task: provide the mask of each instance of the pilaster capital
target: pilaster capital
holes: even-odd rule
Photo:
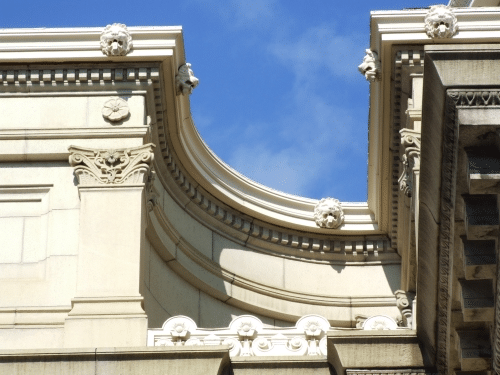
[[[98,186],[130,185],[146,183],[149,177],[154,156],[153,151],[154,145],[150,143],[139,147],[123,149],[112,149],[108,150],[84,148],[75,146],[69,146],[69,163],[74,169],[74,173],[78,180],[80,186]]]

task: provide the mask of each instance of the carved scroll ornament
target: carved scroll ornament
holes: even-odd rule
[[[412,195],[414,181],[413,180],[413,172],[420,169],[420,135],[419,133],[409,129],[403,129],[400,131],[401,137],[401,143],[404,148],[405,152],[402,157],[402,164],[403,170],[398,182],[399,182],[400,190],[403,191],[406,196],[411,197]]]
[[[397,306],[401,312],[402,320],[401,325],[408,328],[412,328],[413,324],[413,316],[412,305],[415,294],[410,292],[406,292],[402,290],[397,290],[395,293]]]
[[[294,327],[284,328],[265,328],[258,318],[248,315],[244,315],[234,319],[227,328],[207,329],[198,328],[193,320],[185,316],[178,316],[168,319],[163,325],[162,329],[148,329],[148,346],[186,346],[229,345],[229,353],[230,357],[239,356],[310,356],[327,355],[326,333],[331,328],[328,320],[318,315],[307,315],[299,319]]]
[[[108,185],[131,184],[144,183],[151,170],[151,166],[153,161],[153,144],[149,144],[135,148],[110,150],[91,149],[72,146],[69,149],[70,155],[69,162],[72,167],[80,185],[94,185],[99,184]]]

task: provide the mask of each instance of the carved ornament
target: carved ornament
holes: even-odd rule
[[[429,11],[425,17],[424,21],[425,23],[425,28],[427,35],[431,38],[450,38],[454,36],[458,31],[457,19],[452,10],[452,9],[444,5],[434,5],[436,6],[431,6]]]
[[[102,112],[103,117],[112,122],[116,122],[126,118],[130,114],[129,109],[127,101],[121,98],[112,98],[105,102],[103,107]]]
[[[366,49],[366,54],[364,58],[362,63],[358,66],[358,70],[365,76],[366,80],[372,82],[380,78],[380,61],[377,52],[373,51],[370,49]]]
[[[283,328],[265,328],[260,320],[253,316],[245,315],[233,319],[228,328],[208,329],[198,328],[193,320],[184,316],[172,317],[166,321],[161,329],[148,329],[148,346],[158,346],[229,345],[229,353],[231,357],[238,356],[323,356],[327,354],[326,332],[331,328],[327,319],[318,315],[307,315],[298,320],[295,327]]]
[[[140,147],[126,149],[106,150],[92,149],[70,146],[69,151],[70,152],[69,163],[73,168],[80,185],[109,185],[132,184],[144,183],[151,170],[151,166],[153,161],[153,144],[148,144]]]
[[[193,90],[199,83],[199,79],[195,77],[193,72],[191,68],[191,63],[187,63],[181,66],[180,66],[177,74],[175,78],[176,82],[177,90],[177,95],[187,95],[191,94]]]
[[[413,178],[413,172],[420,170],[420,150],[421,146],[420,141],[420,133],[409,129],[403,129],[400,131],[401,137],[401,143],[404,148],[404,153],[402,156],[402,162],[403,170],[398,181],[399,182],[400,190],[403,191],[406,196],[411,197],[414,183]]]
[[[114,23],[105,27],[101,35],[100,40],[101,49],[103,53],[108,56],[123,56],[127,54],[130,50],[132,46],[132,37],[127,28],[124,24]]]
[[[362,325],[363,330],[395,330],[398,328],[397,323],[393,318],[383,315],[377,315],[366,319]]]
[[[341,204],[338,199],[330,198],[324,198],[319,201],[315,207],[314,212],[314,219],[316,223],[319,227],[326,228],[334,229],[338,228],[343,224],[344,220],[344,215],[343,210]]]
[[[415,294],[410,292],[406,292],[402,290],[397,290],[395,293],[397,306],[401,312],[402,318],[402,326],[409,328],[413,328],[413,316],[412,305]]]

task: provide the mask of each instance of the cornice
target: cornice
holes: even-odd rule
[[[179,175],[178,180],[187,179],[194,190],[191,194],[196,195],[198,185],[215,197],[236,210],[246,215],[283,227],[301,231],[328,234],[381,234],[371,211],[366,203],[341,202],[345,217],[344,225],[338,229],[318,228],[314,221],[313,213],[318,200],[291,195],[271,189],[247,178],[230,167],[213,153],[200,137],[190,116],[187,112],[188,108],[183,108],[181,116],[185,120],[175,129],[170,128],[168,133],[159,136],[169,140],[169,146],[162,149],[163,156],[170,169],[175,169],[177,164],[181,164],[185,167],[174,173]],[[175,142],[175,137],[179,137],[179,142]],[[189,175],[185,174],[188,169]]]
[[[125,56],[107,56],[101,52],[100,37],[105,27],[93,28],[54,28],[32,29],[0,29],[0,38],[2,42],[0,46],[0,62],[58,62],[63,61],[67,62],[86,61],[100,62],[113,61],[161,61],[175,54],[181,62],[184,58],[184,50],[182,38],[182,28],[178,26],[168,27],[127,27],[133,39],[133,49]]]

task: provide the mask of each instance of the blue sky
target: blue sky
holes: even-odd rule
[[[330,196],[346,201],[366,201],[367,187],[367,133],[369,84],[356,69],[369,45],[369,14],[371,10],[380,10],[425,7],[437,3],[426,0],[379,1],[261,0],[238,1],[234,0],[205,1],[201,0],[99,1],[71,2],[50,0],[41,2],[19,0],[5,2],[0,13],[0,27],[58,27],[103,26],[116,21],[131,26],[162,25],[183,25],[187,60],[201,82],[191,96],[191,108],[195,124],[209,147],[228,164],[245,175],[263,184],[288,193],[315,198]]]

